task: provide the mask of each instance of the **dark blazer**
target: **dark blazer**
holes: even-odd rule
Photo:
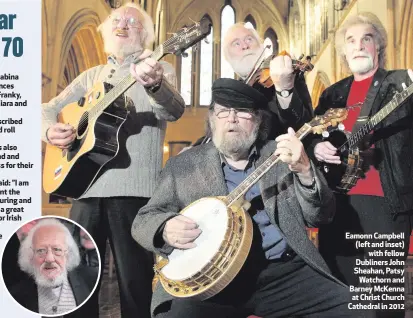
[[[68,279],[74,295],[77,307],[78,306],[83,303],[90,295],[96,283],[98,276],[98,268],[80,265],[68,273]],[[10,293],[16,301],[29,310],[37,313],[39,312],[37,286],[35,282],[32,278],[26,278],[10,288],[9,291]],[[88,317],[87,302],[85,305],[69,314],[63,317],[76,318]]]
[[[171,246],[158,246],[156,242],[157,234],[167,220],[177,215],[180,211],[191,203],[203,197],[228,195],[228,191],[224,178],[219,154],[213,143],[208,143],[188,150],[170,159],[160,175],[156,189],[148,204],[139,211],[133,223],[132,234],[135,240],[145,248],[155,253],[165,256],[171,250]],[[259,182],[264,205],[272,224],[279,229],[289,246],[313,268],[322,275],[342,285],[344,285],[330,274],[327,266],[314,245],[308,238],[305,226],[317,226],[331,221],[334,215],[335,209],[334,195],[328,187],[322,174],[314,168],[316,185],[315,189],[309,189],[301,185],[297,178],[284,163],[279,163],[271,168],[262,178]],[[159,281],[155,288],[152,301],[152,314],[161,303],[174,299],[162,287]],[[274,152],[276,146],[274,141],[269,141],[262,147],[258,147],[259,151],[258,166]]]
[[[381,150],[383,154],[383,160],[379,163],[378,168],[385,197],[392,208],[394,214],[413,210],[413,94],[405,102],[378,125],[374,132],[372,140],[375,144],[376,148]],[[402,90],[402,82],[409,86],[412,82],[408,75],[406,70],[399,70],[387,71],[383,69],[378,69],[374,76],[371,86],[366,97],[365,104],[372,104],[371,116],[375,114],[387,104],[392,98],[394,94]],[[315,115],[324,114],[327,109],[332,108],[345,108],[347,100],[354,77],[350,76],[327,88],[320,97],[318,106],[315,110]],[[317,138],[312,142],[312,146],[308,149],[310,156],[313,156],[315,145],[322,140]]]

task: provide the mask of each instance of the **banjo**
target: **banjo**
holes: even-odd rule
[[[200,300],[205,300],[215,295],[225,288],[236,276],[246,261],[252,242],[253,232],[252,221],[248,211],[250,203],[244,199],[245,193],[267,172],[281,159],[273,154],[227,196],[211,197],[202,198],[194,202],[179,213],[194,220],[202,231],[201,235],[195,240],[197,246],[188,250],[174,249],[167,259],[159,256],[154,267],[155,274],[166,291],[173,296],[181,298],[192,298]],[[347,117],[347,111],[343,109],[330,109],[322,116],[317,116],[310,122],[303,125],[296,133],[296,137],[301,139],[311,132],[321,134],[327,127],[336,125]]]
[[[353,188],[360,178],[364,178],[365,174],[369,167],[366,164],[361,151],[365,150],[368,141],[368,137],[371,131],[392,112],[398,108],[409,96],[413,94],[413,84],[394,95],[390,102],[385,105],[381,110],[374,115],[353,134],[345,130],[339,125],[340,130],[333,129],[331,133],[325,132],[323,134],[326,138],[329,141],[337,148],[337,152],[341,158],[341,164],[337,165],[323,163],[323,171],[330,188],[337,193],[345,194]]]

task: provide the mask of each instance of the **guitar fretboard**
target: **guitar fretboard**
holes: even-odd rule
[[[225,198],[228,207],[231,205],[241,197],[257,182],[261,179],[266,172],[279,161],[279,157],[273,154],[267,159],[252,173],[239,185]],[[310,132],[312,128],[309,124],[305,124],[296,132],[295,136],[300,140],[306,136]]]
[[[405,101],[413,92],[413,84],[402,91],[394,95],[391,101],[378,112],[373,116],[363,125],[362,125],[358,131],[350,136],[348,140],[348,144],[350,148],[358,145],[362,138],[371,132],[371,130],[389,115],[393,111]]]
[[[125,77],[106,94],[103,99],[98,102],[89,112],[89,120],[92,121],[101,115],[104,110],[111,104],[122,94],[137,81],[131,74],[129,74]],[[156,60],[160,60],[163,56],[161,46],[159,46],[153,52],[150,57]]]

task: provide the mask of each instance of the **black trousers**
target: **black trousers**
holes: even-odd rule
[[[237,277],[219,294],[205,301],[200,301],[184,299],[174,299],[168,308],[163,308],[162,317],[175,318],[187,317],[196,318],[245,318],[252,314],[262,317],[329,317],[359,317],[356,313],[347,309],[347,304],[351,298],[347,288],[321,275],[305,263],[298,255],[287,261],[280,261],[264,262],[248,260]]]
[[[319,228],[319,250],[326,261],[330,269],[335,276],[346,284],[356,286],[360,286],[359,276],[354,273],[354,268],[359,266],[356,265],[356,260],[372,259],[380,261],[389,259],[405,261],[407,257],[412,223],[411,216],[408,214],[399,215],[395,218],[392,216],[391,211],[387,203],[383,197],[360,195],[336,195],[337,207],[336,215],[332,223]],[[400,233],[404,233],[405,237],[404,244],[404,256],[400,257],[395,257],[377,256],[373,257],[368,253],[378,248],[367,248],[356,249],[354,240],[345,239],[346,232],[353,234],[373,234],[376,232],[381,234]],[[384,312],[377,313],[381,317],[404,317],[404,310],[399,311],[395,310],[389,310],[388,313]],[[389,266],[393,268],[403,268],[403,266]],[[371,242],[377,242],[383,240],[368,240]],[[397,303],[397,301],[391,301],[390,303]],[[405,284],[399,284],[401,288]],[[400,252],[401,249],[394,249]]]
[[[110,198],[88,198],[75,201],[70,212],[70,217],[84,227],[91,235],[95,241],[99,250],[102,263],[102,275],[105,260],[106,242],[108,237],[115,262],[120,293],[121,317],[150,318],[150,305],[152,293],[153,265],[153,255],[135,242],[131,235],[131,231],[132,223],[139,209],[148,202],[148,198],[130,197],[112,197]],[[99,317],[99,306],[98,302],[99,292],[99,288],[97,288],[93,296],[87,301],[95,303],[94,311],[89,313],[88,317]]]

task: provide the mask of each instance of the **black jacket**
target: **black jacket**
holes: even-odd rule
[[[375,144],[376,148],[382,151],[383,160],[379,163],[378,168],[385,197],[392,209],[394,213],[401,213],[413,210],[413,98],[412,94],[404,103],[392,112],[375,128],[372,140]],[[399,70],[387,71],[383,69],[378,69],[374,76],[372,83],[365,100],[364,104],[372,103],[371,116],[375,114],[391,100],[395,93],[402,91],[402,82],[408,86],[412,84],[406,70]],[[324,114],[327,109],[332,108],[345,108],[347,100],[354,77],[350,76],[327,88],[321,95],[318,106],[315,110],[316,115]],[[316,137],[312,142],[308,152],[314,159],[314,146],[322,140]]]
[[[77,306],[81,305],[90,295],[96,283],[98,276],[98,268],[80,265],[68,273],[68,279],[74,295]],[[24,307],[34,312],[38,313],[39,309],[38,304],[38,299],[37,286],[35,282],[32,278],[26,278],[21,281],[10,288],[9,291],[13,298]],[[71,313],[63,316],[69,318],[80,318],[89,316],[88,302]]]

